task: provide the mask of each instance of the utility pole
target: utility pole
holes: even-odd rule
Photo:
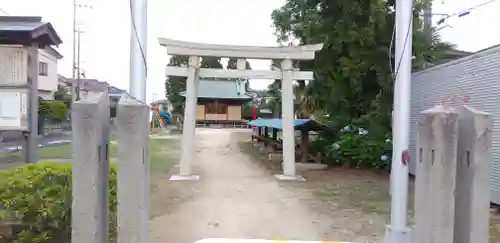
[[[147,68],[147,0],[130,0],[131,16],[131,25],[130,48],[130,80],[129,87],[130,95],[140,101],[146,102],[146,90]]]
[[[423,25],[424,33],[426,33],[428,38],[429,38],[429,41],[432,41],[432,15],[433,17],[432,8],[432,0],[423,0]]]
[[[76,77],[76,61],[75,63],[76,55],[76,23],[77,23],[76,19],[77,9],[77,5],[76,0],[73,0],[73,43],[72,62],[72,80],[74,81]],[[72,101],[73,103],[76,99],[77,92],[77,85],[76,83],[72,83]]]
[[[81,68],[80,70],[81,64],[81,33],[84,31],[78,30],[77,31],[77,35],[78,39],[77,46],[77,65],[76,69],[77,75],[77,83],[76,94],[75,100],[80,100],[80,96],[81,80]]]
[[[130,42],[129,89],[130,95],[144,104],[146,104],[147,64],[147,0],[130,0],[131,24]],[[134,196],[141,198],[138,206],[140,208],[144,208],[139,213],[140,222],[137,222],[136,227],[137,233],[134,238],[134,242],[141,243],[145,243],[149,242],[148,216],[149,194],[149,156],[147,147],[143,147],[142,161],[143,165],[143,172],[138,175],[137,182],[141,184],[141,189]],[[118,231],[118,239],[120,239],[122,233]],[[145,123],[149,123],[149,118],[144,120]],[[148,137],[136,139],[144,139],[147,141]],[[142,135],[148,136],[147,133]]]
[[[79,4],[78,5],[77,0],[73,0],[73,40],[72,73],[72,79],[73,81],[77,80],[77,82],[73,83],[72,86],[72,102],[73,102],[80,99],[80,88],[81,84],[80,83],[77,79],[78,74],[76,69],[79,69],[79,61],[77,65],[77,57],[78,59],[80,55],[78,52],[78,58],[77,55],[77,50],[80,40],[79,35],[79,31],[80,31],[77,27],[77,10],[80,8],[87,8],[92,9],[92,6],[84,4]],[[78,68],[77,67],[78,64]]]
[[[386,229],[384,243],[408,243],[412,240],[411,231],[407,225],[408,182],[409,170],[408,172],[409,152],[410,115],[411,79],[412,57],[412,40],[413,0],[397,0],[396,6],[395,39],[395,82],[394,93],[393,150],[391,174],[391,211],[390,224]]]

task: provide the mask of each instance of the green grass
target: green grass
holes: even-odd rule
[[[153,174],[163,174],[169,171],[178,161],[180,146],[179,139],[150,139],[150,169]]]
[[[61,144],[63,145],[59,145],[41,148],[38,149],[38,158],[41,159],[62,159],[71,158],[72,154],[72,151],[71,144]],[[18,151],[4,154],[0,154],[0,159],[1,161],[10,162],[21,162],[22,158],[22,151]]]
[[[177,162],[177,155],[170,151],[175,151],[180,149],[178,139],[150,139],[150,168],[152,173],[168,171],[174,163],[174,161]],[[70,161],[72,157],[72,144],[63,144],[61,145],[51,146],[38,149],[38,159],[42,161]],[[0,169],[6,169],[24,164],[22,160],[22,153],[20,151],[6,154],[0,154]],[[118,158],[118,144],[112,143],[110,146],[110,157],[112,160]]]

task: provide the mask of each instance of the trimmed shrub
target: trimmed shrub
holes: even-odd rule
[[[0,171],[0,202],[4,209],[2,214],[0,214],[0,220],[12,220],[20,222],[22,226],[21,232],[11,242],[20,243],[70,243],[71,227],[72,185],[72,169],[71,164],[46,162],[44,163],[30,164],[8,170]],[[116,228],[116,168],[112,165],[110,173],[110,227],[111,237],[115,236]]]
[[[65,120],[68,108],[65,102],[64,101],[54,100],[42,100],[39,104],[39,115],[45,118],[50,121],[57,122],[61,122],[61,121]]]

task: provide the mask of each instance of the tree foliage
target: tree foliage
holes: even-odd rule
[[[233,58],[229,58],[226,68],[229,69],[237,69],[237,62],[238,58],[237,58],[231,57]],[[246,68],[247,70],[251,70],[252,69],[250,64],[247,59],[246,62]]]
[[[39,115],[48,120],[51,122],[61,122],[65,120],[68,108],[66,103],[64,101],[56,100],[43,100],[39,102],[39,109],[38,111]]]
[[[165,84],[166,96],[171,103],[173,107],[174,112],[182,112],[181,106],[182,108],[183,97],[179,94],[184,91],[185,91],[186,87],[186,77],[168,76]],[[172,56],[169,61],[168,66],[174,66],[183,67],[188,65],[188,56]]]
[[[393,88],[394,82],[390,63],[394,63],[393,48],[390,48],[393,33],[394,21],[394,14],[393,7],[387,1],[377,0],[286,0],[285,4],[280,8],[273,11],[272,17],[278,42],[284,45],[294,42],[301,44],[325,43],[323,49],[317,53],[315,61],[302,61],[294,65],[300,66],[301,70],[313,70],[315,74],[315,79],[308,83],[299,83],[302,89],[300,98],[301,108],[309,113],[320,110],[328,114],[330,118],[340,124],[357,123],[368,124],[386,129],[390,129],[390,116],[393,100]],[[442,42],[437,34],[433,33],[431,38],[421,30],[421,4],[417,1],[414,7],[413,36],[414,70],[422,67],[424,63],[437,61],[445,50],[452,48],[449,44]],[[274,67],[279,67],[275,61]]]

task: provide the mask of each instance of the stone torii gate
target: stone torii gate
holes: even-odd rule
[[[322,49],[323,44],[319,44],[300,46],[276,47],[262,47],[208,44],[179,41],[170,39],[159,38],[159,45],[167,47],[167,55],[176,55],[189,56],[189,63],[187,67],[166,67],[166,76],[182,76],[187,77],[186,93],[180,165],[180,173],[171,177],[170,180],[198,180],[199,176],[192,174],[191,167],[195,152],[195,131],[197,96],[199,77],[226,78],[265,79],[282,79],[283,148],[283,174],[276,177],[281,180],[303,180],[303,178],[296,175],[295,160],[294,115],[293,80],[313,80],[313,72],[295,70],[292,66],[292,60],[313,60],[316,52]],[[206,56],[226,58],[237,57],[237,70],[214,69],[200,68],[200,57]],[[281,70],[246,70],[246,59],[276,59],[281,60]]]

